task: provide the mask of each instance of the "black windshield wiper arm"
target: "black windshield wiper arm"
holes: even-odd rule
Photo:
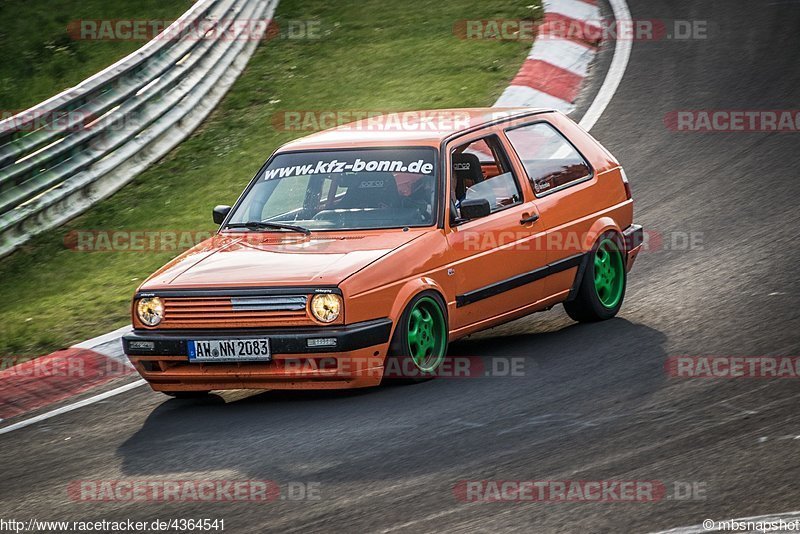
[[[312,232],[308,229],[300,226],[288,224],[272,222],[252,221],[242,223],[230,223],[226,225],[226,228],[236,229],[237,228],[247,228],[252,230],[263,229],[281,229],[295,231],[309,236]]]

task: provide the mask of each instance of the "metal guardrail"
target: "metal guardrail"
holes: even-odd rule
[[[278,0],[200,0],[161,34],[169,38],[155,38],[135,52],[79,84],[17,115],[0,122],[0,256],[8,254],[35,235],[65,222],[116,191],[188,136],[213,109],[247,64],[259,41],[246,25],[235,23],[242,20],[271,19]],[[197,28],[209,28],[216,38],[198,38]]]

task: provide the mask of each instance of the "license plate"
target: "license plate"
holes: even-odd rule
[[[189,361],[196,362],[230,362],[253,361],[271,361],[269,339],[263,338],[251,339],[203,340],[187,341]]]

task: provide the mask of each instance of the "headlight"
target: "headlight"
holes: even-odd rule
[[[341,313],[342,303],[342,299],[339,295],[327,293],[328,294],[318,294],[313,297],[311,301],[311,310],[315,318],[320,321],[325,323],[329,323],[337,319]]]
[[[138,317],[142,323],[148,326],[155,326],[161,322],[164,312],[163,302],[157,297],[153,297],[151,298],[144,298],[139,300],[137,306],[137,313]]]

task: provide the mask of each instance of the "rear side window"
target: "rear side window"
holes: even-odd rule
[[[588,179],[591,175],[591,169],[585,160],[560,132],[547,123],[538,123],[511,129],[506,131],[507,137],[523,164],[537,196],[543,195],[563,187]]]

